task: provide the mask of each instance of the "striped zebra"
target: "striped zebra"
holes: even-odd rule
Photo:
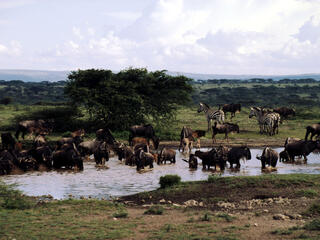
[[[211,129],[211,121],[214,120],[221,124],[224,123],[225,117],[225,115],[223,111],[219,109],[220,110],[214,110],[209,107],[206,103],[202,103],[200,102],[199,104],[198,113],[203,112],[204,112],[208,123],[208,131],[212,130]]]
[[[280,115],[276,113],[265,110],[258,107],[251,107],[249,115],[249,118],[252,118],[254,116],[256,117],[260,128],[260,134],[266,133],[270,135],[275,135],[273,134],[278,133],[278,129],[280,121]]]

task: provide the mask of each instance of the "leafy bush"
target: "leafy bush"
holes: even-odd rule
[[[155,205],[157,206],[152,206],[147,210],[143,213],[145,214],[156,215],[162,215],[164,210],[165,209],[161,206]]]
[[[315,219],[305,225],[304,228],[307,230],[316,231],[320,231],[320,219]]]
[[[128,216],[128,212],[125,210],[122,209],[118,211],[113,214],[113,217],[118,218],[126,218]]]
[[[2,207],[6,209],[28,209],[32,207],[33,207],[34,203],[28,197],[21,195],[23,194],[19,191],[14,189],[12,185],[4,185],[6,184],[0,182],[0,207]]]
[[[177,175],[164,175],[166,176],[161,176],[160,179],[160,187],[163,188],[169,187],[174,185],[177,184],[181,183],[181,177]]]

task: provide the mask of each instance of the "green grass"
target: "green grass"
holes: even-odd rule
[[[156,205],[155,206],[151,206],[149,209],[144,212],[144,214],[153,215],[162,215],[164,211],[164,208],[162,206]]]

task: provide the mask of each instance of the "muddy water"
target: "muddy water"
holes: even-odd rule
[[[99,169],[95,167],[95,163],[91,162],[85,163],[83,172],[52,171],[48,172],[31,172],[19,175],[2,176],[0,179],[7,183],[14,183],[18,185],[18,189],[22,190],[25,194],[34,196],[45,195],[49,194],[58,199],[68,198],[70,194],[76,197],[82,196],[86,197],[90,196],[94,198],[108,198],[132,194],[144,191],[153,190],[159,188],[159,177],[168,174],[178,174],[185,181],[203,180],[207,179],[209,174],[221,174],[206,170],[202,170],[201,164],[197,170],[188,170],[188,164],[181,159],[188,157],[177,151],[177,159],[176,164],[169,164],[158,166],[156,163],[153,170],[146,169],[143,173],[138,173],[135,167],[129,167],[120,162],[115,158],[111,158],[107,163],[108,169]],[[314,154],[309,154],[307,164],[288,164],[278,163],[277,167],[277,171],[271,174],[284,174],[297,173],[320,174],[320,155]],[[262,149],[251,149],[252,160],[246,161],[241,161],[241,169],[238,171],[232,171],[228,168],[220,175],[225,176],[245,176],[267,174],[261,172],[261,162],[254,157],[258,154],[261,155]],[[277,151],[279,152],[283,149],[278,147]]]

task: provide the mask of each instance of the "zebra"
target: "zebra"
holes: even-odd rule
[[[260,134],[267,133],[270,135],[275,135],[273,134],[278,133],[278,129],[280,121],[280,115],[272,112],[270,112],[264,109],[262,109],[258,107],[251,107],[249,115],[249,118],[252,118],[254,115],[257,119],[259,124],[260,130]]]
[[[199,104],[198,113],[203,112],[204,112],[207,119],[208,125],[208,131],[212,130],[211,129],[211,121],[214,120],[221,124],[224,123],[225,118],[225,114],[224,113],[221,109],[217,110],[216,111],[210,108],[206,103],[202,103],[200,102]]]

